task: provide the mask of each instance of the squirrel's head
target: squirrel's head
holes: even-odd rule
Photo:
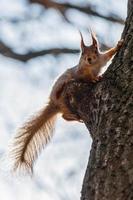
[[[97,38],[95,34],[93,34],[95,33],[91,31],[92,43],[92,45],[88,46],[85,45],[82,34],[81,33],[80,31],[81,41],[80,45],[81,47],[81,55],[80,62],[82,62],[84,64],[89,66],[94,64],[98,61],[99,55],[99,46]]]

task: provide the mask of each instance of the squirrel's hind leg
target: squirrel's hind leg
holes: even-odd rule
[[[69,113],[66,113],[62,115],[63,118],[68,121],[76,121],[83,122],[77,115]]]
[[[81,118],[77,115],[73,113],[68,109],[66,105],[63,105],[61,110],[62,114],[62,116],[65,120],[70,121],[77,121],[82,122]]]

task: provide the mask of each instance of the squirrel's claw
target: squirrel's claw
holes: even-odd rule
[[[99,81],[103,79],[103,76],[101,74],[99,77],[98,75],[98,79]]]
[[[100,75],[101,76],[94,77],[96,78],[91,81],[94,83],[95,83],[99,81],[104,77]]]

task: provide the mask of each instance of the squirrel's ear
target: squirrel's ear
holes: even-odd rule
[[[95,33],[91,30],[92,43],[92,44],[94,47],[98,47],[99,45],[98,44],[98,40]]]
[[[81,47],[82,52],[84,52],[85,46],[84,42],[83,37],[80,31],[79,31],[81,39],[80,45]]]

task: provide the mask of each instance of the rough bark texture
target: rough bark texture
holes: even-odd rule
[[[124,44],[122,48],[114,58],[112,63],[106,72],[103,79],[98,84],[76,82],[74,81],[69,84],[65,90],[66,102],[72,111],[81,117],[84,121],[92,137],[93,141],[89,161],[85,175],[81,195],[81,200],[133,200],[133,1],[130,0],[130,11],[128,11],[128,15],[122,37],[124,40]]]

